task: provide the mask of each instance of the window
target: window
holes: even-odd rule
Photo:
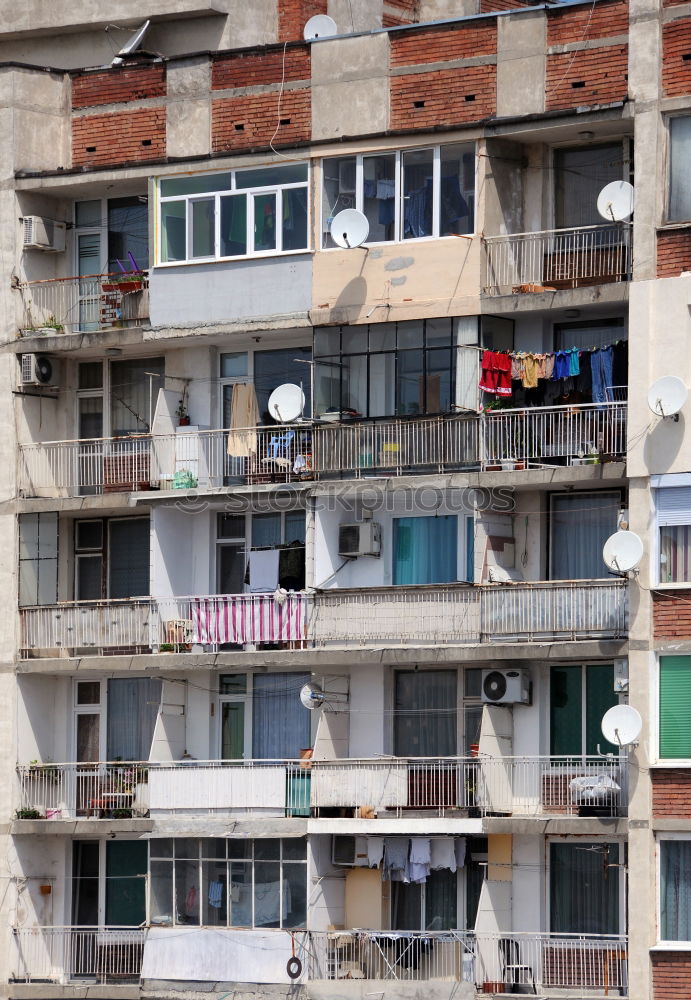
[[[609,708],[618,703],[618,698],[614,691],[614,669],[612,664],[593,664],[585,666],[575,665],[562,665],[550,667],[550,753],[555,756],[577,756],[581,754],[597,754],[599,745],[602,752],[618,753],[618,748],[608,743],[602,735],[600,726],[603,715]]]
[[[457,873],[442,869],[431,871],[424,884],[393,882],[391,886],[392,896],[392,921],[391,925],[394,930],[409,930],[413,931],[428,930],[437,931],[457,928]]]
[[[98,274],[105,270],[109,273],[119,273],[122,269],[120,265],[127,271],[146,270],[149,264],[148,217],[147,195],[135,195],[116,199],[95,199],[75,203],[75,222],[77,230],[78,274]]]
[[[656,493],[657,522],[659,533],[659,583],[664,584],[688,584],[691,580],[691,486],[660,488]]]
[[[252,840],[178,838],[174,840],[155,839],[150,841],[150,920],[153,925],[180,925],[299,928],[306,926],[307,872],[305,839],[272,838]]]
[[[659,754],[661,759],[691,759],[691,656],[661,656],[659,667]]]
[[[150,523],[148,517],[138,518],[79,520],[75,522],[75,600],[118,599],[147,596],[150,589]]]
[[[38,514],[24,514],[19,516],[19,606],[25,606],[51,604],[57,602],[58,519],[57,511]]]
[[[73,923],[78,926],[132,926],[137,927],[146,921],[147,844],[143,840],[109,840],[105,841],[74,841],[72,853],[72,907]],[[81,957],[76,956],[74,961],[79,962]],[[73,969],[74,974],[80,969]]]
[[[97,362],[82,362],[78,366],[77,413],[79,439],[84,439],[149,433],[159,389],[164,387],[165,361],[163,357],[129,359],[107,363]],[[93,448],[86,448],[85,453],[85,480],[88,479],[88,466],[89,456],[93,462]],[[119,445],[117,450],[118,460],[121,466],[130,467],[122,456],[124,445]],[[106,451],[103,457],[107,463],[110,455]]]
[[[619,876],[620,846],[615,843],[599,841],[579,843],[550,843],[550,932],[561,934],[618,934],[620,925],[620,880]]]
[[[311,745],[311,713],[302,706],[299,697],[300,688],[310,679],[308,674],[288,673],[222,675],[219,680],[220,724],[220,758],[233,761],[245,757],[256,759],[298,759],[300,750]]]
[[[457,752],[457,672],[453,670],[403,670],[395,672],[394,709],[394,754],[398,757],[454,756]]]
[[[311,382],[310,365],[312,354],[310,347],[301,346],[292,348],[266,351],[224,353],[220,355],[220,376],[222,388],[222,425],[225,429],[233,426],[232,404],[235,385],[251,383],[254,387],[261,423],[274,425],[275,421],[269,412],[268,403],[271,393],[279,386],[285,383],[301,385],[305,398],[304,413],[308,417],[311,413]],[[241,425],[246,426],[246,418]]]
[[[106,681],[80,681],[75,684],[74,724],[75,728],[76,760],[80,762],[115,761],[147,761],[150,757],[156,721],[160,710],[162,690],[161,678],[134,677],[130,678],[113,678]]]
[[[555,324],[554,329],[554,350],[567,350],[574,347],[585,350],[594,347],[608,346],[618,339],[627,339],[628,335],[625,324],[625,319],[619,319],[601,320]]]
[[[250,557],[248,567],[248,549],[279,548],[277,584],[287,590],[302,590],[305,585],[305,510],[274,512],[252,514],[248,524],[244,515],[218,514],[216,524],[217,537],[216,556],[217,594],[240,594],[245,592],[245,583],[253,584],[253,562]],[[250,537],[246,542],[246,532],[249,527]],[[260,567],[256,567],[255,572],[262,572]]]
[[[689,158],[691,154],[691,116],[683,116],[670,119],[669,126],[669,162],[670,166],[669,189],[669,200],[667,217],[669,221],[686,221],[691,219],[691,179],[688,168]]]
[[[660,938],[663,941],[691,941],[691,840],[663,839],[660,843]]]
[[[555,228],[567,228],[603,224],[602,218],[597,211],[597,195],[607,183],[625,178],[624,147],[620,142],[606,145],[581,147],[555,150],[554,160],[555,178]]]
[[[209,260],[290,252],[308,249],[308,164],[286,164],[275,166],[193,176],[161,178],[158,183],[160,220],[160,245],[158,251],[158,263],[172,263],[193,260]]]
[[[458,515],[435,516],[393,518],[393,566],[392,579],[394,585],[422,585],[457,581]]]
[[[599,492],[591,493],[575,493],[553,494],[550,498],[550,580],[600,579],[607,577],[609,572],[602,558],[602,548],[608,537],[616,531],[618,512],[621,506],[621,496],[619,492]],[[586,453],[590,450],[588,443],[583,443]]]
[[[456,354],[453,321],[448,318],[395,323],[315,329],[314,345],[315,411],[317,416],[332,412],[341,412],[353,416],[375,417],[397,415],[413,416],[449,412],[454,401]]]
[[[330,226],[335,215],[347,208],[355,208],[365,214],[369,223],[369,243],[391,242],[400,240],[473,233],[474,229],[475,149],[474,142],[387,153],[371,154],[325,159],[322,164],[323,174],[322,219],[323,246],[327,248],[336,246],[330,234]]]

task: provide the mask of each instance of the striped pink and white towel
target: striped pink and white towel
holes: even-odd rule
[[[193,642],[204,645],[211,644],[248,644],[285,642],[305,639],[306,594],[289,594],[281,604],[275,600],[273,594],[251,594],[195,598],[192,603]]]

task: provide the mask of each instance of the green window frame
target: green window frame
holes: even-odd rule
[[[659,755],[661,759],[691,759],[691,656],[661,656],[659,664]]]

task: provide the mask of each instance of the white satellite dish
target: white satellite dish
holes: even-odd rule
[[[333,218],[330,229],[331,237],[337,245],[343,248],[353,248],[361,246],[369,236],[369,223],[367,217],[362,213],[354,209],[344,209]]]
[[[317,684],[311,683],[305,683],[300,690],[300,700],[304,707],[310,710],[320,707],[323,703],[325,698],[325,694]]]
[[[600,215],[609,222],[623,221],[629,218],[634,210],[634,187],[629,183],[623,180],[610,182],[600,192],[597,199],[597,210]]]
[[[657,416],[678,418],[678,414],[686,402],[688,395],[688,390],[684,382],[677,376],[672,375],[662,377],[652,384],[648,392],[648,406]]]
[[[626,573],[634,569],[639,565],[644,553],[644,547],[641,538],[632,531],[619,530],[608,538],[603,547],[603,560],[608,568],[614,572],[621,573]]]
[[[123,57],[135,51],[139,46],[150,25],[150,20],[147,20],[135,33],[121,49],[112,61],[111,66],[120,65],[123,61]]]
[[[610,743],[621,747],[626,746],[637,741],[642,728],[642,719],[640,713],[630,705],[614,705],[604,715],[601,724],[601,730],[603,735]]]
[[[321,38],[332,37],[338,33],[338,28],[334,19],[327,15],[315,15],[308,20],[305,25],[303,31],[303,37],[307,42]]]
[[[270,415],[280,423],[290,423],[301,418],[305,404],[304,392],[300,386],[286,383],[279,386],[270,395],[268,405]]]

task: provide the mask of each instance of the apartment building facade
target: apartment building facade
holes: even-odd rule
[[[149,0],[146,9],[124,0],[116,13],[96,2],[48,14],[39,3],[3,15],[0,55],[7,143],[3,149],[2,409],[7,423],[2,517],[4,814],[2,988],[10,998],[170,996],[182,992],[313,997],[441,997],[518,993],[555,997],[688,996],[688,656],[686,536],[691,500],[684,422],[654,417],[645,400],[655,378],[685,373],[691,260],[686,148],[690,94],[687,5],[612,0],[528,6],[490,0],[213,0]],[[643,537],[646,555],[631,579],[607,571],[602,543],[626,525]],[[626,749],[607,743],[599,725],[609,707],[630,702],[644,717],[640,741]],[[597,213],[598,192],[614,180],[635,184],[635,218],[608,222]],[[342,247],[331,222],[345,208],[367,218],[365,242]],[[330,15],[337,34],[304,41],[306,21]]]

